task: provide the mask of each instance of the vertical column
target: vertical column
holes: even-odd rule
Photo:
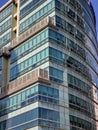
[[[2,67],[1,80],[2,78],[1,85],[1,93],[5,93],[6,91],[6,89],[9,83],[9,79],[10,69],[10,64],[9,51],[8,53],[7,48],[3,48],[2,53]]]
[[[0,58],[0,93],[1,93],[2,81],[2,55]]]
[[[68,130],[70,130],[70,126],[69,115],[69,103],[68,90],[67,75],[67,69],[64,69],[63,76],[63,83],[65,83],[61,86],[60,84],[59,89],[59,93],[60,107],[60,128]]]
[[[17,38],[19,35],[19,30],[20,18],[20,0],[17,0]]]
[[[96,130],[98,130],[98,89],[95,83],[94,84],[93,86],[92,84],[93,91],[92,89],[93,93],[92,91],[93,97],[93,98],[95,102],[93,102],[94,114],[93,112],[94,116],[95,114],[96,124],[93,125],[96,125]]]
[[[20,12],[19,7],[20,3],[19,5],[20,1],[19,3],[20,0],[13,0],[13,5],[12,18],[12,40],[16,38],[17,36],[18,38],[19,30],[19,16]]]

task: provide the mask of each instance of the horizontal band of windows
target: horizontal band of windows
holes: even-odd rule
[[[59,116],[59,112],[57,111],[47,109],[43,108],[37,108],[35,109],[34,109],[25,113],[19,115],[14,117],[2,122],[0,122],[0,129],[5,130],[6,129],[10,129],[11,128],[11,130],[12,130],[12,128],[18,126],[18,125],[22,125],[24,122],[24,124],[30,122],[28,121],[37,120],[35,119],[40,118],[50,120],[53,122],[54,121],[59,123],[60,117]]]
[[[41,119],[37,119],[39,120],[31,121],[28,123],[26,123],[22,125],[18,126],[14,128],[8,129],[11,130],[22,130],[26,128],[28,128],[28,129],[35,126],[43,126],[47,127],[51,129],[52,128],[53,129],[54,128],[56,130],[56,128],[59,128],[61,127],[59,122],[50,121]],[[57,130],[58,130],[59,129],[57,129]]]
[[[70,39],[66,37],[59,33],[58,33],[55,31],[51,29],[49,29],[49,40],[54,41],[54,43],[56,43],[65,47],[72,51],[73,51],[81,56],[81,57],[86,58],[85,54],[85,50],[76,43],[74,42]]]
[[[0,39],[0,44],[2,44],[9,40],[11,37],[11,32],[6,33],[4,36],[3,35]]]
[[[20,10],[20,19],[21,19],[25,16],[32,11],[38,6],[40,5],[38,4],[40,4],[45,0],[41,0],[37,1],[39,0],[36,0],[32,1],[23,8]]]
[[[91,116],[91,113],[94,114],[94,106],[90,101],[90,103],[86,101],[71,94],[69,94],[69,106],[72,108],[76,109],[77,107],[77,109],[82,111],[86,113]]]
[[[67,78],[68,82],[68,86],[74,88],[79,89],[83,91],[83,93],[86,92],[84,93],[90,96],[91,94],[91,86],[79,79],[74,76],[73,76],[70,74],[68,74]]]
[[[56,9],[61,15],[61,12],[63,16],[64,15],[66,14],[66,16],[72,19],[72,21],[73,19],[75,23],[76,22],[80,28],[84,30],[84,23],[81,17],[74,12],[74,11],[69,8],[70,7],[65,6],[65,7],[64,11],[62,7],[60,10],[60,7],[56,7]]]
[[[83,16],[84,13],[84,18],[87,24],[85,25],[89,24],[91,32],[92,32],[93,35],[93,32],[96,38],[96,34],[94,24],[92,21],[92,20],[85,10],[82,8],[82,17],[81,19],[80,16],[75,13],[71,8],[69,8],[63,4],[59,1],[57,0],[56,3],[56,8],[59,12],[59,9],[61,14],[61,12],[67,15],[69,16],[67,17],[69,17],[78,23],[78,25],[80,25],[83,29],[85,27],[84,24],[83,18],[82,20]],[[75,3],[74,6],[76,6]]]
[[[94,27],[93,26],[93,30],[88,26],[86,22],[84,27],[82,25],[82,28],[84,28],[86,33],[87,35],[92,41],[97,48],[96,43],[97,43],[96,40],[96,32],[95,33],[92,31],[95,31]],[[77,17],[78,25],[81,23],[81,20],[78,19],[81,19],[77,16],[78,18]],[[75,22],[75,20],[73,19],[73,15],[72,14],[74,13],[70,13],[72,16],[70,16],[71,20],[72,18]],[[61,10],[62,11],[61,9],[59,13],[61,14]],[[69,33],[74,34],[72,32]],[[64,12],[65,13],[61,15],[63,15],[66,13]],[[63,27],[62,27],[63,29],[65,28]],[[63,8],[62,7],[62,9],[63,9]],[[71,9],[70,8],[70,10],[71,10]],[[84,23],[84,22],[83,21],[83,23]],[[84,31],[83,30],[83,32],[84,32]]]
[[[84,67],[86,66],[82,64],[73,58],[69,56],[64,54],[61,52],[55,49],[51,48],[47,48],[43,50],[42,51],[26,60],[12,68],[11,69],[11,75],[13,78],[15,74],[16,77],[17,73],[21,73],[22,71],[22,69],[23,67],[23,73],[26,69],[26,72],[29,65],[29,70],[33,69],[32,68],[32,65],[35,63],[35,64],[42,59],[43,59],[48,56],[49,56],[48,59],[49,60],[65,65],[65,63],[68,67],[73,66],[74,69],[75,67],[75,70],[81,72],[81,73],[87,75],[85,74],[89,74],[89,71],[87,67]],[[35,62],[33,63],[33,58]],[[42,56],[43,54],[43,58]],[[21,65],[22,67],[21,69]]]
[[[54,62],[64,66],[67,65],[67,67],[71,68],[76,71],[82,74],[83,76],[87,76],[87,79],[91,79],[90,74],[87,73],[89,72],[85,72],[85,70],[82,70],[82,69],[84,65],[80,64],[82,65],[82,67],[81,69],[79,64],[77,64],[77,67],[76,67],[70,63],[67,63],[66,60],[60,60],[57,58],[53,57],[49,57],[49,60],[52,62]],[[75,62],[76,62],[75,58],[74,61]],[[87,70],[86,70],[86,71],[87,71]]]
[[[92,31],[88,25],[86,23],[85,25],[85,30],[86,34],[90,40],[95,46],[97,49],[96,45],[97,41],[96,43],[96,34],[95,37]]]
[[[5,29],[0,31],[0,35],[1,35],[6,31],[11,28],[11,25],[10,25],[5,28],[3,28]]]
[[[28,1],[26,0],[20,0],[20,7],[26,3]]]
[[[31,121],[24,123],[26,124],[21,124],[12,128],[8,129],[11,130],[23,130],[28,128],[28,129],[32,127],[34,127],[38,125],[38,119],[37,121],[36,119]],[[4,130],[5,130],[5,129],[4,128]]]
[[[22,104],[20,103],[22,102],[29,99],[37,94],[45,95],[45,96],[49,97],[50,95],[51,98],[58,99],[59,98],[59,94],[58,89],[52,88],[52,87],[40,84],[36,85],[34,85],[27,89],[22,92],[18,93],[18,94],[7,99],[2,100],[0,103],[0,111],[15,105],[16,103],[16,106],[18,102],[18,104]]]
[[[51,57],[48,59],[47,60],[45,59],[35,64],[37,65],[33,66],[32,66],[27,69],[25,69],[21,72],[14,75],[13,74],[12,81],[15,77],[16,78],[25,73],[33,69],[43,63],[49,60],[50,59],[50,61],[56,62],[60,64],[64,62],[61,62],[61,60],[54,58]],[[57,78],[56,79],[51,77],[50,79],[58,82],[61,83],[63,82],[63,79],[61,80]],[[83,91],[88,92],[86,90]],[[60,76],[60,78],[61,78],[61,77]]]
[[[85,40],[85,36],[75,27],[61,18],[58,16],[56,16],[56,24],[57,26],[62,28],[67,31],[71,34],[76,36],[76,38],[78,38],[82,41],[84,42]]]
[[[70,130],[86,130],[84,127],[84,129],[80,127],[80,128],[76,126],[72,125],[71,124]],[[93,128],[93,130],[94,130],[94,129]]]
[[[77,117],[70,115],[70,121],[71,125],[75,127],[75,126],[88,130],[97,130],[92,128],[94,128],[94,124],[92,123]]]
[[[44,63],[48,61],[50,59],[47,57],[43,59],[42,59],[38,62],[34,63],[36,64],[31,64],[33,65],[26,67],[28,68],[22,68],[24,69],[18,72],[15,70],[16,72],[14,75],[12,71],[10,74],[11,74],[10,77],[10,81],[11,81],[24,74],[34,69]],[[13,70],[14,72],[14,69]]]
[[[34,47],[33,46],[30,48],[27,47],[26,50],[24,49],[24,51],[20,51],[20,50],[23,50],[24,44],[23,47],[21,47],[19,49],[17,49],[17,52],[16,51],[12,51],[12,53],[11,53],[11,63],[12,63],[23,57],[24,56],[31,52],[37,48],[43,45],[43,44],[45,44],[46,42],[48,42],[48,38],[40,42],[39,42],[39,44],[35,44]],[[71,42],[68,43],[66,46],[65,44],[61,44],[64,47],[64,45],[65,45],[65,48],[67,46],[68,49],[70,48],[70,49],[73,48],[71,47]],[[81,56],[85,57],[82,55],[83,53],[85,54],[82,50],[81,48],[77,50],[81,50],[81,51],[79,51],[77,53],[80,52]],[[18,50],[21,52],[20,54],[17,53],[18,52]],[[51,42],[51,39],[49,39],[50,42]],[[57,43],[56,40],[54,42]],[[27,46],[29,46],[29,44]],[[52,40],[53,41],[53,40]],[[74,44],[74,43],[73,43]],[[68,45],[68,46],[67,46]],[[73,45],[72,45],[73,46]],[[78,46],[77,46],[78,47]],[[73,50],[73,49],[72,49]],[[76,51],[76,50],[75,50]],[[82,52],[81,52],[82,51]],[[15,53],[16,53],[16,54]],[[82,54],[81,53],[82,53]]]
[[[49,42],[53,43],[54,44],[58,44],[58,45],[63,47],[64,48],[68,49],[68,51],[72,51],[73,52],[79,56],[84,59],[86,58],[86,53],[84,49],[79,46],[71,40],[67,38],[65,38],[65,41],[60,40],[61,38],[56,39],[55,37],[53,38],[54,37],[49,37]],[[62,38],[63,38],[63,37],[62,36]]]
[[[34,55],[28,59],[17,65],[11,68],[10,74],[10,78],[12,81],[15,77],[16,78],[21,75],[33,69],[41,64],[42,64],[47,61],[49,60],[49,53],[55,56],[58,56],[58,59],[62,58],[62,53],[59,51],[55,49],[49,48],[47,48],[43,50],[35,55]],[[60,73],[57,74],[59,78],[59,74],[61,79],[62,78],[63,80],[63,76],[61,77]]]
[[[25,3],[26,0],[20,0],[20,5],[23,1]]]
[[[62,84],[63,82],[63,80],[50,76],[50,80],[54,82],[56,82]]]
[[[10,5],[5,9],[3,10],[5,11],[1,11],[0,16],[0,23],[2,21],[11,14],[12,10],[12,5]]]
[[[48,54],[49,48],[45,48],[45,49],[32,56],[20,63],[12,67],[11,66],[10,72],[10,76],[15,75],[17,73],[19,73],[26,69],[30,67],[32,68],[32,67],[36,66],[36,62],[38,66],[38,62],[40,65],[42,60],[43,61],[46,57],[46,60],[49,54],[49,52]],[[40,60],[40,64],[39,62]]]
[[[21,54],[18,56],[17,57],[17,53],[15,59],[14,56],[12,60],[11,58],[11,64],[22,58],[26,55],[38,48],[43,45],[47,42],[48,42],[48,39],[46,39],[42,41],[41,40],[40,44],[34,45],[36,46],[31,46],[33,47],[25,51]],[[26,47],[26,49],[27,49],[27,48]]]
[[[7,40],[1,44],[0,43],[0,48],[1,48],[6,45],[11,41],[11,38]]]
[[[5,31],[9,29],[11,26],[12,22],[11,18],[8,20],[0,26],[0,34],[1,34]]]
[[[20,34],[21,34],[26,31],[26,30],[30,28],[35,24],[40,21],[46,17],[55,10],[53,9],[55,8],[52,9],[42,16],[36,20],[35,18],[34,21],[35,19],[34,23],[32,19],[31,21],[33,22],[31,23],[28,21],[26,21],[20,24]]]
[[[90,18],[91,17],[93,20],[93,15],[88,3],[86,1],[82,0],[79,2],[81,3],[83,8],[82,11],[85,9],[87,12]]]
[[[16,111],[16,110],[31,104],[31,103],[40,102],[44,102],[51,103],[55,105],[59,105],[59,100],[57,99],[55,99],[51,97],[47,97],[42,95],[39,95],[35,94],[38,96],[33,96],[32,94],[32,97],[28,98],[28,99],[23,101],[20,103],[5,109],[0,111],[0,116],[3,116],[14,111]],[[31,96],[31,95],[30,94],[30,96]]]
[[[88,94],[89,89],[88,88],[84,88],[84,86],[78,85],[73,85],[72,83],[68,83],[68,87],[75,89],[79,91],[84,94],[84,95],[89,96],[89,92]]]
[[[82,17],[82,9],[81,5],[78,1],[74,0],[68,0],[67,2],[72,6],[73,6],[76,11],[78,11],[79,15],[80,13]]]
[[[60,64],[65,65],[67,60],[69,56],[65,54],[65,56],[62,52],[62,58],[61,59],[57,57],[54,55],[53,56],[50,52],[50,56],[49,59],[50,61],[58,62]],[[50,43],[54,43],[53,41]],[[58,43],[56,42],[58,45],[59,43],[58,41]],[[64,44],[60,44],[63,45],[64,48]],[[57,61],[57,60],[58,60],[59,61]]]
[[[68,48],[67,49],[72,51],[76,53],[80,56],[84,58],[85,58],[85,53],[84,49],[83,49],[78,45],[71,40],[56,32],[52,30],[45,30],[46,31],[44,31],[30,40],[26,42],[22,45],[20,46],[16,49],[12,51],[11,52],[11,63],[15,62],[17,60],[27,54],[31,51],[35,49],[49,40],[51,42],[53,42],[63,46],[64,47]],[[49,31],[49,39],[47,38],[48,36],[48,31]]]
[[[91,25],[91,26],[96,35],[95,28],[93,28],[95,23],[96,23],[94,22],[95,20],[94,20],[94,17],[93,14],[91,10],[93,10],[91,9],[92,7],[90,9],[89,4],[87,4],[87,2],[83,0],[81,0],[81,2],[83,6],[82,12],[83,12],[85,20],[87,20],[88,23],[89,23],[89,25]],[[89,21],[89,20],[91,20]],[[92,26],[93,25],[93,26]]]
[[[87,72],[87,73],[82,70],[78,69],[80,68],[73,66],[70,62],[70,65],[68,62],[67,67],[68,67],[77,72],[81,74],[87,79],[91,82],[91,78],[92,79],[90,74]]]
[[[37,12],[33,15],[20,24],[20,33],[21,33],[28,29],[29,27],[30,29],[30,25],[31,26],[42,19],[47,16],[52,12],[53,12],[54,8],[54,1],[51,2]]]
[[[86,116],[91,117],[96,118],[92,116],[95,116],[93,115],[95,114],[77,105],[70,103],[69,106],[69,108],[74,109],[78,111],[83,114],[88,115]]]
[[[75,104],[79,106],[84,108],[85,109],[89,109],[90,112],[90,106],[91,104],[84,100],[71,94],[69,94],[69,103]]]
[[[86,76],[87,76],[87,77],[90,81],[92,78],[88,68],[84,65],[78,61],[73,58],[69,56],[67,60],[67,66],[82,74]]]
[[[72,22],[75,22],[78,26],[79,27],[82,29],[83,32],[85,26],[84,25],[84,20],[83,22],[82,18],[69,8],[67,7],[65,7],[65,10],[67,11],[63,11],[56,7],[56,9],[58,13],[63,15],[64,17],[65,15],[72,20],[74,21]]]
[[[11,63],[16,61],[18,59],[29,53],[35,49],[39,47],[44,44],[44,43],[48,41],[47,36],[48,38],[48,30],[44,30],[43,32],[39,33],[40,34],[36,36],[29,40],[25,42],[20,46],[14,50],[11,51]]]

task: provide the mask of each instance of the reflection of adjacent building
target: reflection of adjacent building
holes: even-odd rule
[[[0,21],[1,28],[0,29],[0,97],[0,130],[68,130],[97,130],[98,126],[98,102],[97,98],[98,88],[98,52],[96,36],[96,22],[94,12],[91,3],[88,5],[86,0],[46,0],[48,1],[42,0],[10,0],[5,6],[1,8]]]

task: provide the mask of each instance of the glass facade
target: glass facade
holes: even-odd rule
[[[0,34],[1,34],[5,31],[11,27],[11,19],[8,20],[3,24],[0,26]]]
[[[86,0],[29,0],[31,1],[23,0],[17,1],[10,1],[1,9],[0,18],[0,86],[0,130],[97,130],[98,124],[98,48],[96,32],[96,21],[94,12],[91,2],[89,5]]]
[[[11,34],[12,20],[12,10],[13,8],[11,3],[10,5],[8,5],[5,9],[0,12],[0,48],[1,48],[6,45],[11,41]]]
[[[10,15],[12,10],[12,5],[9,5],[7,8],[0,13],[0,22]]]
[[[9,98],[5,99],[1,102],[0,103],[0,116],[1,116],[14,111],[25,106],[38,101],[39,100],[48,102],[52,103],[59,104],[59,93],[58,89],[55,89],[51,87],[39,84],[34,86],[30,86],[30,88],[26,90],[21,92],[16,95]]]
[[[11,39],[11,33],[10,32],[6,34],[0,38],[0,46],[4,46],[5,44],[9,44],[8,43]]]
[[[0,129],[5,129],[14,130],[18,130],[18,129],[22,130],[27,128],[33,126],[33,127],[37,125],[46,125],[46,126],[48,125],[53,126],[59,128],[59,112],[57,111],[55,111],[43,108],[35,108],[37,109],[33,109],[33,110],[19,115],[15,117],[11,118],[6,121],[1,122],[0,127]],[[50,120],[52,121],[49,121]]]
[[[47,6],[42,7],[42,9],[41,9],[37,12],[32,15],[32,16],[28,18],[23,22],[20,24],[20,33],[24,32],[25,31],[29,28],[31,28],[29,27],[35,24],[35,22],[41,21],[40,20],[47,16],[51,13],[53,12],[54,6],[54,0],[51,1],[51,2],[46,5]],[[23,17],[21,15],[22,15],[26,12],[23,13],[22,11],[21,14],[20,16]],[[30,9],[29,7],[28,9]],[[25,11],[27,11],[26,9]],[[41,0],[41,1],[42,1],[43,0]],[[30,6],[31,6],[31,5],[30,4]]]
[[[14,79],[20,76],[21,75],[22,75],[28,71],[29,71],[42,64],[48,60],[48,48],[45,49],[31,57],[25,60],[19,64],[15,65],[16,66],[11,67],[10,72],[10,80]]]

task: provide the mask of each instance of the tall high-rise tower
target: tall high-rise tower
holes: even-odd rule
[[[94,11],[92,5],[90,1],[84,0],[10,0],[1,8],[0,15],[0,130],[98,130],[98,45],[96,37],[96,21]]]

